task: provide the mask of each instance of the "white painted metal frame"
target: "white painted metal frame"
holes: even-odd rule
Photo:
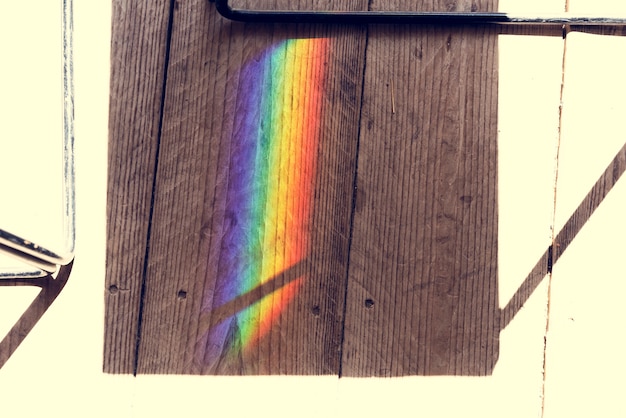
[[[57,250],[48,249],[6,230],[0,229],[0,252],[16,257],[27,264],[31,268],[0,270],[0,279],[21,278],[36,278],[55,273],[62,266],[71,263],[74,257],[75,235],[75,180],[74,157],[74,120],[73,67],[73,44],[72,40],[73,28],[72,0],[62,0],[62,17],[63,83],[63,188],[63,214],[64,248]]]

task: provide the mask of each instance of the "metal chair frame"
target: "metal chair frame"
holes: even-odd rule
[[[34,278],[43,277],[57,272],[61,266],[69,265],[74,258],[75,236],[75,181],[74,158],[74,120],[73,57],[73,27],[72,0],[62,0],[62,19],[63,83],[63,183],[63,236],[64,248],[59,251],[45,248],[25,238],[6,230],[0,229],[0,252],[11,255],[26,263],[31,268],[0,270],[0,279]]]
[[[286,23],[326,23],[349,24],[427,24],[508,25],[543,25],[556,26],[573,25],[596,26],[626,26],[626,18],[617,16],[576,16],[569,13],[519,16],[500,12],[478,12],[392,11],[309,11],[242,9],[238,9],[231,7],[228,0],[209,0],[215,3],[216,9],[221,15],[230,20],[247,22]]]

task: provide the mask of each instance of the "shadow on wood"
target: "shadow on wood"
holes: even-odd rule
[[[265,298],[284,288],[295,281],[302,279],[309,269],[307,258],[271,278],[249,291],[240,295],[229,301],[201,315],[198,323],[199,335],[205,335],[209,333],[217,326],[228,320],[226,337],[216,365],[214,373],[222,375],[239,375],[246,374],[245,369],[243,352],[245,345],[242,328],[236,315],[260,302]],[[196,348],[196,352],[207,352],[211,350],[200,346]],[[200,339],[197,344],[208,344],[210,340]],[[198,371],[202,371],[202,366],[197,364]]]
[[[208,331],[215,326],[233,316],[243,310],[257,303],[270,294],[292,282],[302,277],[308,269],[307,260],[305,259],[273,277],[246,293],[242,294],[222,305],[202,314],[199,320],[199,333],[202,334]]]

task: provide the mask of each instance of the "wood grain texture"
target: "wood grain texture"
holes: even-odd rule
[[[338,374],[352,197],[365,41],[364,28],[337,28],[298,26],[246,25],[224,21],[206,0],[177,2],[174,12],[171,53],[159,163],[139,354],[138,373],[265,374]],[[243,68],[286,39],[327,39],[330,44],[324,70],[326,76],[321,107],[322,114],[314,184],[313,214],[308,226],[312,251],[294,267],[278,275],[264,285],[225,304],[217,300],[222,282],[220,277],[228,231],[242,217],[230,205],[229,179],[246,169],[234,160],[240,151],[234,141],[249,108],[244,107],[247,93]],[[234,313],[266,296],[273,297],[274,291],[299,277],[304,277],[293,299],[253,348],[243,351],[240,346],[246,322]],[[207,333],[226,317],[228,330],[218,341],[208,341]],[[212,350],[221,352],[218,358],[208,358]],[[267,253],[262,258],[270,262],[275,255]]]
[[[159,133],[160,113],[163,86],[170,2],[166,0],[152,1],[134,1],[114,0],[112,11],[112,30],[109,139],[107,220],[107,258],[105,291],[106,305],[104,342],[105,346],[104,371],[116,373],[132,373],[134,369],[137,331],[139,322],[141,290],[149,225],[151,198]]]
[[[497,269],[497,33],[560,34],[557,29],[460,27],[257,25],[225,22],[207,0],[186,0],[147,6],[115,2],[109,182],[105,371],[117,373],[236,374],[339,374],[344,376],[489,375],[497,361],[499,334],[544,276],[549,254],[544,254],[504,312],[499,311]],[[297,185],[312,196],[311,212],[304,225],[290,235],[306,236],[308,251],[292,264],[283,266],[255,287],[222,301],[234,229],[246,232],[232,185],[246,170],[240,159],[249,143],[237,143],[252,119],[258,118],[264,99],[253,95],[262,79],[254,77],[266,55],[290,39],[328,42],[323,71],[322,95],[315,157],[314,176]],[[432,2],[400,1],[346,2],[266,0],[263,7],[321,9],[496,10],[495,1]],[[275,320],[243,316],[248,307],[283,300],[280,291],[291,286],[297,289],[284,309],[273,309]],[[291,228],[296,214],[287,212],[272,224],[250,231],[266,237],[271,229]],[[249,264],[278,265],[279,246],[255,253]],[[245,328],[272,325],[251,347],[245,348]],[[298,144],[287,141],[282,157],[293,166]],[[289,192],[277,201],[288,206],[298,197]],[[274,178],[277,188],[285,190],[290,178]],[[154,182],[153,211],[149,209]],[[171,35],[167,36],[171,10]]]
[[[357,198],[351,255],[342,372],[346,376],[460,375],[484,375],[490,373],[498,357],[499,317],[497,282],[497,34],[492,28],[434,28],[384,27],[369,30],[367,64],[358,165]],[[455,9],[492,8],[493,4],[455,4]]]

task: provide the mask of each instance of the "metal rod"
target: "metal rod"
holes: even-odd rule
[[[596,26],[626,26],[626,17],[594,16],[576,16],[568,13],[525,16],[517,16],[506,13],[496,12],[428,12],[406,11],[299,11],[244,9],[236,9],[231,7],[228,0],[213,0],[218,12],[224,17],[231,20],[245,22],[292,23],[329,23],[352,24],[462,24],[475,25],[479,24],[496,25],[541,25],[556,26],[573,25]]]
[[[3,229],[0,229],[0,253],[6,254],[18,259],[25,263],[30,267],[15,269],[0,270],[0,279],[13,278],[33,278],[42,277],[49,273],[53,273],[58,270],[60,266],[68,265],[74,259],[75,237],[75,179],[74,156],[74,118],[73,59],[73,0],[62,0],[62,34],[63,68],[63,130],[62,134],[63,148],[63,228],[64,232],[63,243],[64,248],[53,251]]]

